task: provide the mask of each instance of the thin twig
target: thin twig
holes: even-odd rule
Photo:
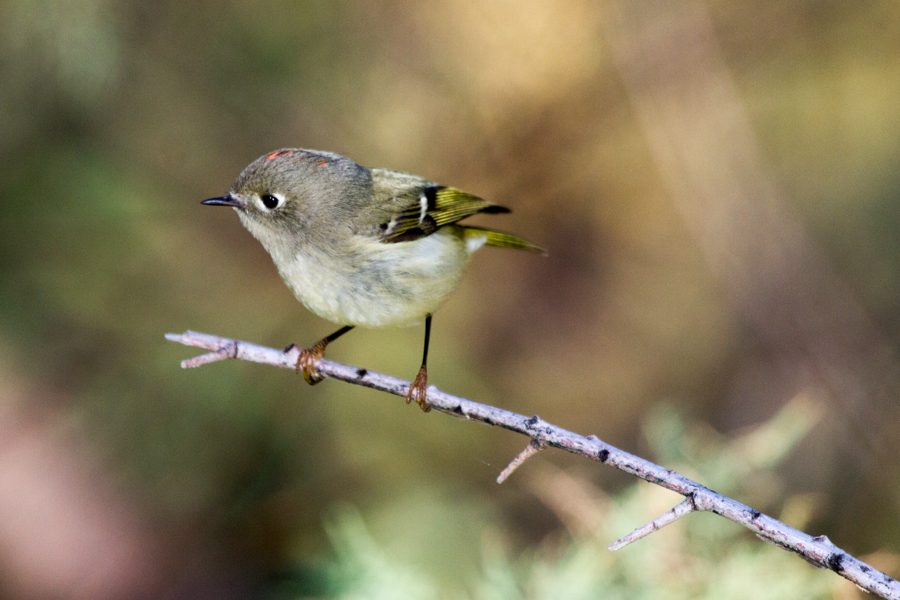
[[[502,483],[522,464],[529,458],[546,447],[540,440],[532,439],[526,447],[510,463],[500,474],[497,478],[497,484]]]
[[[664,514],[613,543],[608,546],[608,549],[612,551],[618,550],[631,543],[649,535],[650,534],[686,515],[696,510],[691,497],[689,497]]]
[[[754,532],[758,537],[779,547],[796,553],[815,566],[830,569],[864,589],[884,598],[900,600],[900,582],[864,563],[837,547],[825,536],[813,537],[759,512],[737,501],[717,493],[678,473],[614,447],[593,436],[582,436],[546,422],[536,416],[529,417],[445,393],[430,385],[427,391],[428,402],[436,411],[500,427],[526,435],[531,439],[530,446],[512,464],[519,464],[540,448],[551,446],[598,461],[680,494],[688,499],[668,513],[612,545],[622,547],[622,542],[649,528],[647,532],[634,538],[642,537],[681,516],[680,512],[705,511],[712,512],[742,525]],[[299,351],[294,347],[288,352],[216,336],[188,331],[183,334],[166,334],[168,340],[209,350],[210,354],[181,362],[187,368],[229,358],[234,358],[294,369]],[[322,376],[348,382],[405,397],[411,382],[369,370],[320,359],[317,366]],[[681,506],[689,502],[690,510]]]

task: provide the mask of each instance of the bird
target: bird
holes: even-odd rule
[[[431,409],[427,399],[428,376],[427,363],[433,313],[453,294],[472,253],[486,245],[546,254],[545,249],[510,233],[459,223],[471,215],[507,213],[511,210],[454,187],[442,186],[417,175],[388,169],[364,167],[337,153],[286,147],[262,155],[242,171],[226,195],[202,200],[203,205],[233,207],[241,222],[270,255],[282,279],[307,310],[342,327],[299,353],[296,368],[310,385],[323,379],[316,366],[327,346],[355,327],[380,328],[424,323],[425,333],[421,366],[406,395],[407,404],[414,401],[426,412]]]

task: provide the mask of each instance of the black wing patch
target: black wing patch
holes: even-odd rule
[[[467,217],[480,212],[489,213],[501,213],[510,212],[509,208],[489,203],[481,198],[452,187],[430,186],[423,189],[414,202],[388,222],[379,226],[385,241],[389,243],[411,241],[431,234],[441,227],[455,223]]]

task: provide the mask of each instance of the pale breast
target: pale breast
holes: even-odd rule
[[[388,244],[360,236],[352,239],[350,243],[339,251],[326,252],[320,249],[299,253],[286,264],[276,264],[284,280],[307,308],[319,316],[339,324],[379,327],[408,325],[422,321],[426,314],[434,312],[455,290],[470,255],[465,242],[454,227],[446,227],[431,235],[414,241]]]

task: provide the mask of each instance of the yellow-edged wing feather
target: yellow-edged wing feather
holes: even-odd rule
[[[372,169],[374,175],[384,199],[385,219],[378,227],[383,240],[388,243],[411,241],[429,235],[442,227],[455,224],[468,217],[480,213],[494,214],[511,212],[508,208],[488,202],[482,198],[453,187],[440,186],[417,176],[389,170]],[[478,227],[459,225],[464,231],[465,238],[485,238],[485,245],[526,250],[546,254],[545,250],[520,237],[507,233]]]
[[[475,195],[464,192],[456,188],[432,185],[415,190],[419,193],[413,198],[408,198],[407,203],[387,224],[385,231],[385,241],[391,242],[406,241],[429,235],[441,227],[452,224],[480,212],[492,213],[509,212],[507,208],[492,204]]]

